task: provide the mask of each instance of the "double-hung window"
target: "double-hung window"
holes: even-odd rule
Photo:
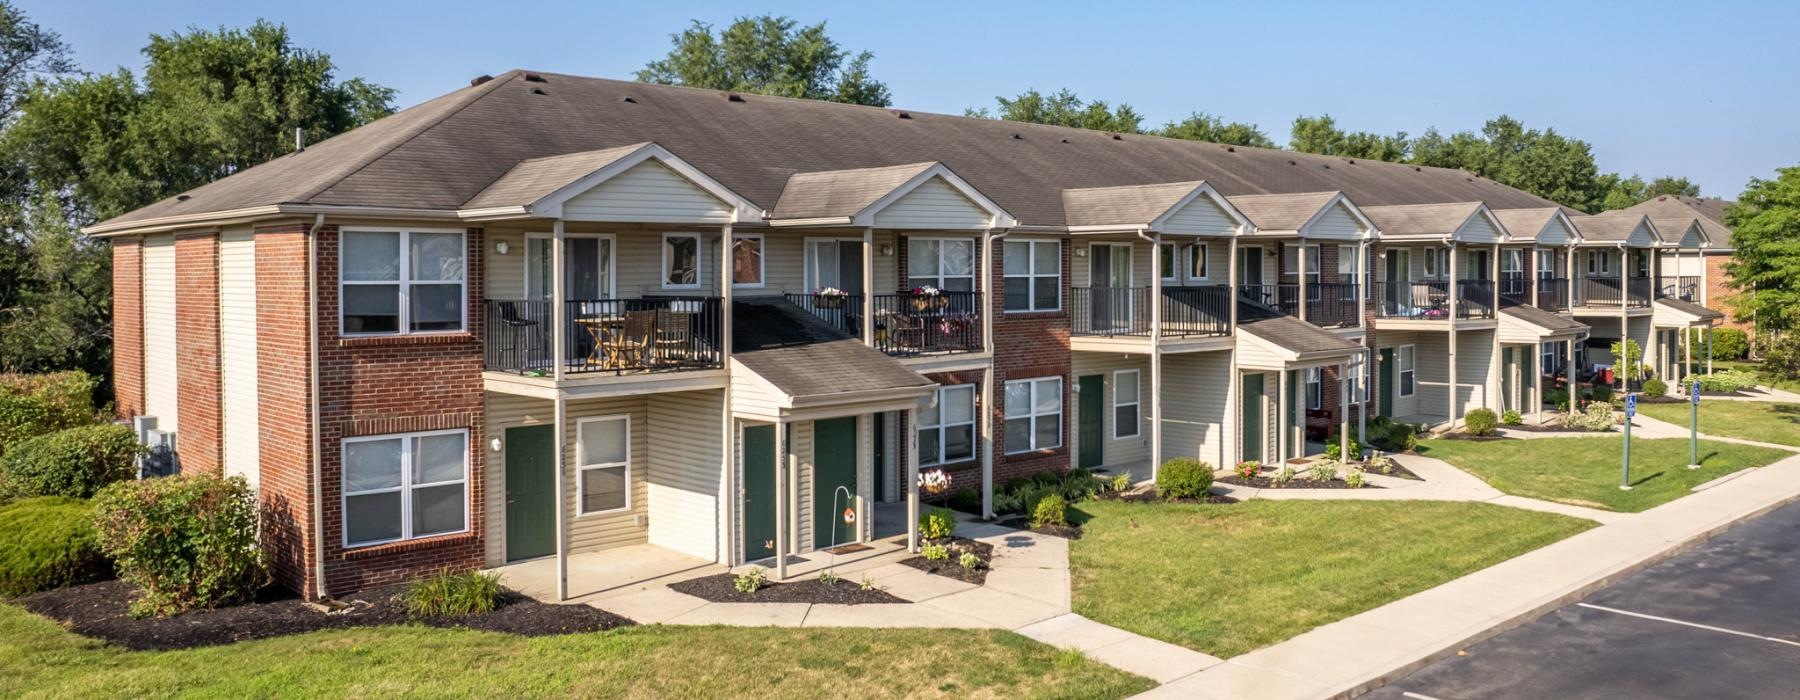
[[[1210,279],[1209,268],[1209,244],[1202,242],[1195,242],[1188,247],[1188,276],[1191,281],[1204,281]]]
[[[1057,448],[1062,445],[1062,395],[1063,381],[1061,377],[1007,381],[1005,385],[1005,450],[1009,454]]]
[[[1054,311],[1060,309],[1061,253],[1061,242],[1054,240],[1007,240],[1004,246],[1004,307],[1006,311]]]
[[[391,435],[349,438],[342,442],[343,541],[346,548],[463,532],[468,529],[468,431],[463,429]]]
[[[464,330],[466,287],[465,264],[465,233],[456,231],[385,230],[345,230],[341,237],[340,266],[341,328],[344,335],[368,335],[451,332]]]
[[[936,465],[974,459],[975,407],[975,385],[970,385],[940,386],[936,391],[936,404],[919,411],[918,438],[920,465]]]
[[[1553,342],[1542,342],[1540,351],[1541,359],[1540,374],[1553,373],[1561,370],[1557,361],[1557,343]]]
[[[1398,346],[1396,353],[1399,387],[1399,395],[1405,397],[1414,395],[1416,378],[1415,369],[1415,345]]]
[[[1611,252],[1603,250],[1593,250],[1587,252],[1587,272],[1590,276],[1609,277],[1613,275],[1613,269]]]
[[[1337,270],[1340,284],[1360,285],[1361,268],[1359,264],[1358,247],[1353,245],[1338,245],[1337,250]],[[1346,300],[1354,300],[1356,296],[1356,286],[1342,288],[1339,298]]]
[[[1113,385],[1113,437],[1116,439],[1136,437],[1140,434],[1140,411],[1141,399],[1139,370],[1115,370]]]
[[[1304,370],[1305,388],[1307,406],[1308,410],[1318,410],[1322,408],[1323,402],[1323,390],[1322,369],[1315,367]]]
[[[1550,279],[1555,278],[1557,265],[1556,261],[1557,255],[1556,251],[1550,250],[1538,250],[1536,257],[1536,276],[1540,279]]]
[[[1180,271],[1177,265],[1179,246],[1173,243],[1164,243],[1158,246],[1157,264],[1160,275],[1165,284],[1176,283],[1179,279]]]
[[[956,292],[974,292],[976,264],[975,241],[971,239],[942,239],[910,237],[907,244],[908,289],[917,289],[929,286],[943,291]]]
[[[577,501],[580,515],[586,515],[625,510],[631,507],[630,435],[631,429],[629,416],[622,415],[581,419],[577,429]]]
[[[764,286],[764,237],[759,234],[733,234],[731,270],[733,286],[755,288]]]
[[[663,236],[662,251],[662,287],[666,289],[693,289],[701,286],[700,275],[701,237],[698,233],[668,233]]]

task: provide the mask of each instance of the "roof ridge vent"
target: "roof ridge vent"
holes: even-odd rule
[[[1287,161],[1290,166],[1297,166],[1297,161],[1291,159]]]
[[[741,94],[734,92],[724,92],[723,95],[728,102],[735,102],[742,103],[746,101]]]
[[[621,98],[621,102],[636,104],[637,102],[633,96],[627,95]]]
[[[1068,142],[1070,141],[1066,138],[1061,138],[1059,141],[1064,144],[1070,143]]]
[[[1122,141],[1122,136],[1118,133],[1111,133],[1110,135],[1112,140],[1118,141]]]
[[[481,85],[494,79],[492,76],[487,74],[482,74],[470,80],[469,85],[472,87]]]
[[[548,82],[546,78],[540,74],[533,72],[528,72],[523,75],[525,82],[546,83]]]
[[[1234,146],[1227,145],[1226,147],[1225,145],[1225,149],[1229,152],[1235,153],[1236,151]]]
[[[911,115],[908,111],[895,109],[897,110],[890,110],[898,119],[912,119]]]
[[[1022,135],[1016,131],[1011,134],[1011,138],[1015,140],[1022,140]]]

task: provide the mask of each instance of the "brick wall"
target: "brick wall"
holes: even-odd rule
[[[1754,335],[1754,323],[1736,318],[1731,304],[1726,300],[1739,292],[1728,286],[1729,277],[1725,266],[1733,259],[1731,253],[1708,253],[1704,255],[1706,282],[1706,307],[1724,312],[1728,318],[1721,326],[1740,329]]]
[[[312,574],[311,459],[307,271],[306,225],[258,228],[255,237],[255,265],[260,467],[258,486],[263,508],[263,540],[276,581],[310,597],[315,593]]]
[[[142,306],[142,239],[132,237],[113,239],[112,291],[113,342],[113,378],[117,417],[127,420],[144,412],[144,344]]]
[[[1066,471],[1070,465],[1069,445],[1072,432],[1069,417],[1073,414],[1071,378],[1072,362],[1068,308],[1071,273],[1071,242],[1065,238],[1061,243],[1061,310],[1051,312],[1006,314],[1003,295],[1005,246],[999,242],[994,247],[994,259],[988,262],[996,286],[990,295],[988,312],[994,315],[995,350],[994,359],[995,390],[992,411],[995,451],[994,482],[1003,485],[1007,480],[1044,471]],[[1005,455],[1005,381],[1045,377],[1055,376],[1063,378],[1062,447],[1012,455]]]
[[[177,233],[175,237],[175,257],[177,352],[181,467],[184,472],[220,474],[222,470],[221,378],[219,356],[219,239],[216,231]]]
[[[467,332],[451,334],[344,338],[339,336],[337,276],[338,227],[327,225],[318,234],[320,455],[324,520],[323,537],[327,586],[332,595],[400,581],[446,567],[467,568],[483,564],[483,463],[484,453],[482,360],[483,230],[469,228],[466,242]],[[470,442],[468,533],[346,550],[343,546],[341,499],[341,440],[346,437],[449,428],[468,428]]]

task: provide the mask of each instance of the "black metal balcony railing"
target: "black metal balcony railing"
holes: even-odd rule
[[[1305,319],[1309,322],[1324,327],[1352,327],[1360,325],[1357,296],[1360,292],[1360,285],[1353,283],[1321,283],[1306,285]],[[1243,300],[1270,308],[1289,316],[1300,317],[1300,285],[1290,283],[1271,285],[1240,285],[1240,296]]]
[[[978,293],[942,291],[935,295],[916,295],[909,292],[873,295],[874,317],[874,346],[886,354],[897,356],[975,352],[983,349],[982,328],[982,295]],[[826,297],[810,294],[785,294],[787,300],[798,305],[850,335],[862,338],[865,307],[863,295]]]
[[[1666,277],[1662,288],[1659,292],[1659,297],[1673,297],[1685,301],[1698,303],[1700,278],[1696,276]]]
[[[1565,278],[1551,278],[1541,277],[1536,280],[1537,288],[1537,307],[1547,311],[1563,311],[1569,308],[1568,298],[1569,280]]]
[[[1450,283],[1444,280],[1414,282],[1390,281],[1377,283],[1377,314],[1383,318],[1444,320],[1450,317]],[[1457,317],[1462,319],[1492,318],[1494,313],[1492,298],[1494,287],[1490,280],[1465,280],[1458,283]]]
[[[1499,281],[1501,301],[1517,304],[1525,304],[1530,302],[1531,288],[1530,281],[1523,272],[1503,272]]]
[[[672,371],[721,368],[722,306],[719,297],[648,297],[639,299],[576,300],[567,301],[566,328],[567,348],[561,360],[565,373]],[[542,376],[555,372],[552,302],[542,300],[486,300],[485,305],[484,369]]]
[[[1634,277],[1626,279],[1615,277],[1585,277],[1580,280],[1576,288],[1576,305],[1588,307],[1639,307],[1648,306],[1651,298],[1651,279],[1647,277]]]
[[[1146,287],[1072,287],[1070,292],[1072,333],[1076,335],[1112,337],[1121,336],[1148,337],[1152,334],[1151,309],[1151,289]],[[1222,336],[1230,333],[1230,290],[1224,285],[1164,287],[1162,337]]]

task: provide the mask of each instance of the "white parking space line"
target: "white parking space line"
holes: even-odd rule
[[[1581,607],[1633,617],[1675,624],[1700,629],[1756,639],[1792,646],[1800,647],[1800,642],[1794,641],[1692,622],[1595,605],[1584,603],[1576,603]]]
[[[1435,697],[1408,691],[1403,691],[1401,696],[1415,700],[1441,700]]]

